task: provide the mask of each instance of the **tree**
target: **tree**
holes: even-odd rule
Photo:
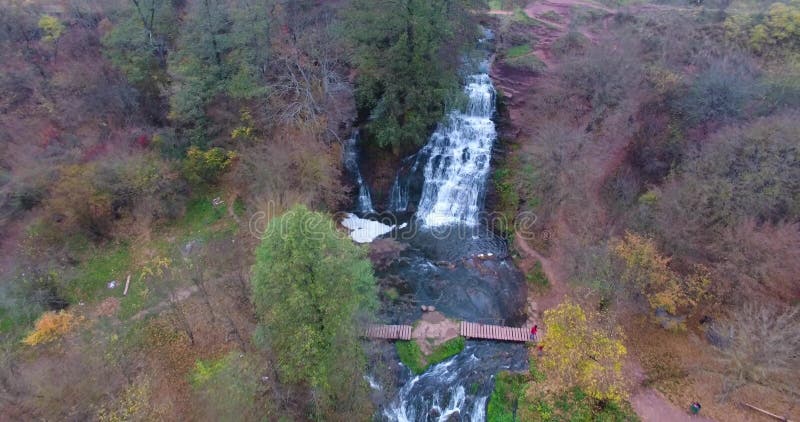
[[[188,5],[175,54],[170,56],[169,67],[174,79],[174,90],[171,100],[171,116],[189,128],[193,144],[203,145],[206,141],[207,133],[206,107],[220,94],[236,99],[251,99],[266,94],[264,78],[268,61],[269,0],[240,0],[229,2],[218,0],[199,0]]]
[[[653,310],[661,308],[672,314],[676,314],[680,311],[692,311],[707,293],[710,283],[708,272],[701,266],[695,273],[684,277],[669,268],[670,258],[660,254],[653,240],[628,232],[623,239],[616,241],[613,245],[613,249],[616,255],[622,262],[622,270],[621,279],[635,294],[644,296]]]
[[[467,6],[470,2],[466,0],[353,0],[346,13],[345,30],[355,49],[355,61],[359,69],[356,91],[357,102],[361,113],[370,116],[366,128],[370,136],[379,145],[397,148],[423,144],[431,129],[444,116],[446,99],[454,94],[458,86],[457,73],[459,50],[471,37]]]
[[[142,96],[143,109],[163,112],[162,93],[170,82],[167,72],[167,60],[169,52],[174,46],[177,33],[177,15],[171,0],[130,0],[130,8],[121,13],[113,28],[102,39],[105,54],[114,66],[121,71]],[[156,117],[161,118],[160,113],[156,113]]]
[[[724,394],[728,394],[745,385],[751,383],[777,388],[795,395],[800,395],[800,353],[800,306],[784,310],[766,305],[748,304],[732,313],[728,319],[714,328],[721,341],[716,344],[720,352],[720,359],[726,369],[726,382]]]
[[[703,144],[702,148],[691,152],[667,183],[658,201],[655,215],[659,233],[671,252],[713,259],[721,257],[709,256],[709,247],[719,243],[728,229],[751,218],[760,223],[796,222],[800,216],[800,148],[797,142],[800,128],[796,113],[789,113],[756,120],[745,127],[733,127],[720,131]]]
[[[598,400],[620,400],[626,396],[622,366],[627,351],[618,335],[603,331],[599,326],[595,315],[586,313],[578,304],[566,302],[555,308],[545,312],[544,321],[546,332],[542,343],[544,347],[545,353],[541,361],[549,379],[554,381],[565,390],[575,386],[582,388],[587,394]]]
[[[334,412],[340,416],[350,414],[354,420],[365,417],[363,375],[365,360],[358,338],[360,329],[359,321],[373,310],[376,302],[375,281],[370,263],[366,258],[366,251],[336,231],[330,218],[299,205],[269,223],[263,240],[256,253],[256,260],[252,271],[253,301],[261,322],[266,341],[277,356],[279,375],[288,382],[309,385],[312,389],[316,414],[320,416]]]

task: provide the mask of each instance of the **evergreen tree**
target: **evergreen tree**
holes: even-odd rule
[[[346,31],[355,48],[355,60],[359,70],[356,94],[359,110],[370,117],[366,127],[370,136],[381,146],[390,146],[396,149],[409,145],[419,145],[424,142],[431,130],[444,114],[446,99],[458,91],[457,71],[460,47],[473,36],[466,7],[472,2],[464,0],[353,0],[346,14]]]
[[[309,385],[312,389],[317,416],[350,415],[349,420],[363,419],[369,412],[363,379],[365,359],[359,340],[359,319],[369,314],[377,302],[374,276],[365,250],[340,234],[326,215],[308,210],[305,206],[296,206],[280,217],[273,219],[268,225],[264,239],[258,249],[252,279],[254,304],[262,323],[262,330],[265,340],[277,357],[279,373],[285,382]]]
[[[208,137],[206,130],[206,106],[220,94],[235,99],[253,98],[266,93],[266,85],[262,79],[266,71],[269,48],[269,0],[198,0],[188,6],[176,53],[171,56],[170,69],[174,79],[174,91],[171,101],[171,116],[188,128],[192,144],[204,146]]]

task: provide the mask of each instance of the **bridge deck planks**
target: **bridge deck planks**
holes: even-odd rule
[[[364,336],[369,338],[393,340],[411,340],[412,336],[413,327],[409,325],[370,325],[365,329]]]
[[[529,342],[528,328],[522,327],[513,327],[490,325],[468,322],[465,321],[460,323],[460,335],[469,338],[504,341],[523,342]],[[364,332],[364,336],[370,338],[392,340],[412,340],[413,327],[409,325],[369,325]]]
[[[460,334],[465,337],[477,339],[483,339],[504,341],[525,342],[529,341],[528,333],[528,329],[524,327],[512,327],[492,325],[488,325],[469,322],[461,322]]]

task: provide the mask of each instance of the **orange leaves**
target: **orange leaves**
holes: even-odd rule
[[[55,340],[67,333],[78,322],[78,318],[66,311],[61,311],[57,312],[49,311],[43,314],[37,321],[34,329],[22,342],[27,345],[33,346]]]

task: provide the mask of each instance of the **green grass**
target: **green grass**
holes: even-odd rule
[[[521,45],[514,46],[506,50],[506,58],[511,59],[523,56],[531,53],[533,48],[528,44],[523,44]]]
[[[526,275],[526,279],[529,286],[537,290],[546,290],[549,286],[549,281],[546,275],[543,270],[541,262],[537,261],[534,267]]]
[[[538,420],[547,421],[628,421],[633,422],[639,420],[629,403],[605,402],[600,402],[586,395],[584,391],[576,387],[564,392],[546,395],[542,394],[530,402],[524,403],[526,407],[525,411],[538,416]]]
[[[223,371],[228,363],[228,359],[225,355],[217,359],[203,360],[197,360],[194,367],[189,376],[190,383],[193,387],[197,388],[203,385]]]
[[[20,306],[10,307],[3,305],[0,309],[0,339],[5,339],[10,338],[16,340],[21,340],[34,323],[38,317],[43,311],[40,307],[28,304],[20,304]]]
[[[498,201],[495,205],[495,210],[500,216],[495,228],[508,237],[513,234],[514,224],[514,220],[518,211],[520,203],[520,197],[514,181],[512,166],[504,166],[497,169],[494,174],[494,187],[497,194]]]
[[[459,337],[446,342],[434,349],[430,355],[425,356],[416,341],[399,341],[395,343],[396,349],[401,361],[405,365],[415,374],[422,374],[429,367],[445,360],[461,352],[465,346],[465,338]]]
[[[523,400],[525,391],[528,384],[525,374],[514,374],[507,372],[500,372],[496,377],[494,389],[490,397],[487,408],[487,420],[494,422],[513,422],[517,420],[516,413],[519,401]]]
[[[205,196],[191,200],[187,206],[184,216],[176,223],[176,227],[189,237],[195,238],[208,239],[214,231],[213,226],[225,216],[226,212],[226,208],[225,204],[215,207],[212,205],[212,197],[206,197]]]
[[[111,280],[117,280],[118,286],[115,291],[124,283],[127,275],[131,270],[131,258],[130,249],[127,243],[96,248],[77,268],[77,273],[65,284],[65,297],[72,305],[81,302],[95,302],[110,295],[106,286]]]
[[[409,341],[397,341],[395,345],[397,353],[402,363],[410,369],[415,374],[422,374],[428,366],[423,363],[423,354],[418,344],[413,340]]]

